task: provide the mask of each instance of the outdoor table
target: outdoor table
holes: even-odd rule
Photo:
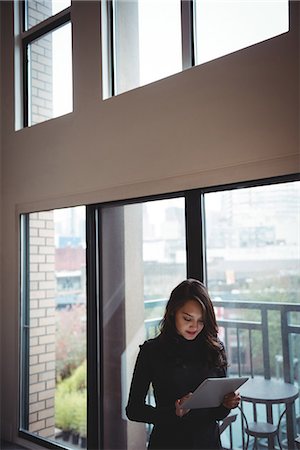
[[[254,404],[259,403],[266,405],[267,417],[267,422],[273,423],[273,419],[272,404],[285,404],[286,421],[287,431],[288,448],[292,450],[295,446],[294,442],[296,434],[293,411],[293,405],[299,394],[298,386],[278,380],[272,379],[268,380],[260,377],[250,378],[239,390],[242,401],[249,402]],[[274,439],[273,442],[269,442],[269,448],[274,448]],[[256,409],[254,409],[254,420],[257,421],[256,413]]]

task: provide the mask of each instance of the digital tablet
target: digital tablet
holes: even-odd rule
[[[188,409],[193,409],[215,407],[219,406],[222,402],[225,395],[236,390],[250,378],[247,377],[232,377],[228,378],[208,378],[203,381],[188,399],[186,399],[181,405]]]

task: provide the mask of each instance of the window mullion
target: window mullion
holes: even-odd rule
[[[71,21],[71,6],[53,16],[46,19],[34,26],[28,30],[21,32],[21,38],[24,42],[28,43],[34,40],[39,38],[44,35]]]
[[[101,337],[100,312],[100,257],[99,253],[100,249],[99,244],[99,208],[92,206],[88,206],[86,210],[86,232],[87,252],[86,256],[87,264],[86,263],[87,271],[87,378],[88,400],[87,420],[88,438],[88,448],[102,448],[100,440],[102,429],[99,425],[100,423],[100,401],[101,379],[100,371],[102,367],[100,346],[102,341]]]
[[[27,214],[21,216],[20,226],[21,234],[20,257],[21,264],[20,283],[21,288],[20,303],[20,321],[21,325],[20,348],[20,378],[21,382],[20,389],[20,422],[19,427],[21,428],[28,429],[29,419],[29,388],[28,390],[29,382],[29,286],[30,280],[29,269],[29,215]]]
[[[206,268],[204,244],[204,194],[202,194],[200,190],[194,190],[186,193],[186,234],[187,256],[187,276],[193,278],[199,279],[201,281],[205,281],[206,275],[205,277]]]
[[[29,94],[28,77],[29,68],[28,65],[29,64],[28,57],[28,46],[24,41],[22,44],[22,62],[23,84],[23,127],[27,127],[29,123],[29,98],[30,92]]]
[[[115,95],[115,73],[114,50],[114,20],[113,1],[111,0],[101,1],[101,30],[102,52],[102,65],[105,70],[103,70],[103,97],[106,98]]]
[[[182,44],[182,66],[183,70],[195,66],[194,37],[194,25],[193,27],[194,19],[194,4],[193,0],[181,0],[181,22]]]

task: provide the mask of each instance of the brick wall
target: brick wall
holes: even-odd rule
[[[55,386],[55,271],[55,251],[53,211],[30,214],[30,314],[29,387],[29,431],[34,432],[41,436],[54,438],[54,408]]]
[[[35,41],[30,46],[29,56],[30,60],[29,79],[30,90],[29,91],[29,100],[30,104],[29,113],[31,125],[44,121],[53,117],[53,102],[52,100],[53,94],[52,57],[52,34],[50,33]],[[43,0],[36,1],[32,0],[28,2],[28,28],[33,26],[52,15],[52,2],[48,0]]]

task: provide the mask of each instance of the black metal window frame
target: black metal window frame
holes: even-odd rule
[[[30,103],[29,80],[29,76],[30,58],[28,57],[29,45],[36,40],[41,38],[47,34],[54,31],[70,22],[71,24],[71,6],[63,10],[28,29],[27,28],[27,14],[26,10],[27,0],[22,0],[20,10],[21,35],[20,36],[22,52],[21,50],[22,68],[22,81],[23,97],[22,102],[23,108],[23,118],[22,116],[23,127],[27,127],[31,125],[30,120]]]
[[[208,187],[157,195],[153,195],[100,203],[86,206],[86,241],[87,245],[86,256],[87,284],[87,385],[88,411],[87,415],[88,429],[87,448],[100,450],[104,450],[102,432],[105,420],[103,396],[103,373],[101,369],[104,359],[102,347],[103,319],[103,298],[101,290],[102,280],[101,253],[101,216],[103,208],[110,206],[119,206],[180,197],[184,197],[185,201],[186,242],[187,262],[187,277],[197,278],[205,282],[206,278],[205,268],[206,264],[205,255],[205,229],[204,200],[205,194],[221,191],[300,181],[300,173],[290,175]],[[24,410],[28,404],[28,370],[26,366],[28,362],[29,336],[28,330],[29,306],[29,275],[29,213],[21,214],[20,227],[21,236],[20,243],[20,352],[19,358],[20,364],[20,400],[19,413],[20,421],[19,436],[30,441],[41,445],[45,448],[54,449],[62,449],[67,448],[59,444],[37,436],[25,429],[28,418]]]
[[[20,315],[19,319],[20,327],[20,371],[19,394],[19,417],[20,427],[26,429],[28,425],[29,394],[28,390],[29,376],[29,302],[29,295],[29,216],[28,214],[20,216],[20,281],[19,279],[21,300],[20,305]]]
[[[42,437],[37,436],[28,431],[29,419],[29,391],[28,387],[29,383],[29,346],[30,338],[29,334],[30,324],[30,312],[29,308],[30,288],[30,280],[29,276],[30,264],[30,257],[29,246],[30,242],[29,223],[30,213],[20,215],[19,227],[20,231],[19,249],[20,259],[19,281],[20,291],[19,320],[20,327],[19,342],[19,409],[18,413],[19,421],[19,425],[18,436],[24,439],[48,449],[64,449],[65,447],[54,443]]]
[[[98,409],[88,412],[88,426],[90,426],[90,433],[88,437],[88,448],[104,450],[101,430],[103,430],[105,419],[103,397],[103,375],[99,368],[103,367],[104,355],[101,347],[103,326],[102,318],[103,304],[103,298],[101,290],[101,281],[102,277],[101,264],[101,210],[110,206],[123,206],[151,201],[184,197],[185,203],[186,243],[187,265],[187,277],[194,277],[206,283],[205,231],[204,198],[206,194],[221,191],[239,189],[291,182],[300,180],[300,174],[296,173],[290,175],[221,185],[163,194],[140,197],[96,204],[87,207],[87,222],[89,229],[87,237],[87,261],[96,262],[89,268],[90,274],[88,285],[88,304],[92,310],[88,316],[94,322],[92,328],[88,334],[90,338],[90,355],[94,355],[88,363],[88,368],[92,385],[88,386],[89,395],[93,402],[93,407]],[[99,327],[98,331],[94,320],[96,320]],[[95,387],[96,385],[100,390],[96,392]],[[89,230],[93,235],[89,235]],[[95,361],[99,361],[98,366]]]

